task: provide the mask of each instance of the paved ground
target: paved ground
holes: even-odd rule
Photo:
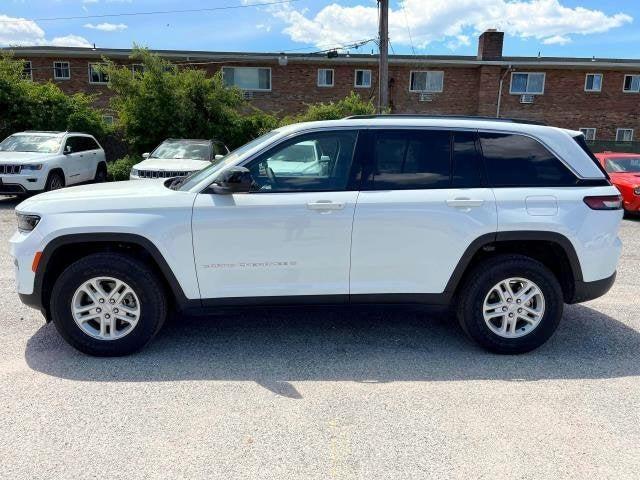
[[[605,298],[583,305],[567,307],[560,329],[546,346],[526,356],[509,357],[486,354],[464,338],[456,325],[442,315],[403,310],[357,312],[321,311],[282,311],[213,319],[178,319],[167,326],[152,345],[139,355],[118,359],[97,359],[84,356],[68,347],[38,313],[21,305],[13,288],[13,273],[6,240],[14,229],[13,201],[0,201],[0,478],[173,478],[319,478],[401,479],[422,478],[616,478],[640,478],[640,298],[640,221],[625,221],[621,230],[625,246],[617,284]]]

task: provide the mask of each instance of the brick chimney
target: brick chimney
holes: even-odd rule
[[[500,32],[495,29],[489,29],[482,33],[479,38],[477,58],[480,60],[502,60],[502,55],[504,36],[504,32]]]

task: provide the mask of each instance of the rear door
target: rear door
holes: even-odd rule
[[[492,190],[484,186],[484,175],[475,132],[432,130],[382,130],[370,130],[361,192],[359,196],[354,219],[351,264],[350,290],[352,301],[356,302],[368,294],[391,294],[390,299],[406,300],[402,294],[442,294],[456,266],[471,243],[481,235],[495,233],[497,222],[495,199]]]

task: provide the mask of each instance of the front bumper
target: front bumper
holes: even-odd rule
[[[8,195],[23,194],[28,192],[32,192],[44,190],[46,181],[46,177],[43,177],[42,172],[38,170],[37,175],[35,172],[7,175],[0,175],[0,195]]]
[[[590,282],[579,281],[575,283],[573,297],[566,302],[570,304],[580,303],[599,298],[607,293],[615,282],[616,272],[614,272],[610,277]]]

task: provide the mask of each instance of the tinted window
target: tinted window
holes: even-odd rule
[[[349,183],[350,173],[357,136],[357,131],[338,131],[329,133],[321,132],[304,135],[283,143],[254,160],[247,165],[255,182],[255,191],[260,192],[328,191],[336,191],[345,190]]]
[[[79,152],[84,151],[83,137],[68,137],[66,141],[65,148],[65,152],[71,153],[75,153]]]
[[[368,167],[364,189],[375,190],[388,190],[438,188],[447,188],[450,184],[450,132],[436,131],[423,131],[413,130],[409,131],[393,130],[372,132],[373,139],[372,144],[371,163]]]
[[[97,144],[92,138],[88,137],[80,137],[83,150],[95,150],[100,148]]]
[[[520,186],[570,186],[577,184],[577,179],[555,156],[536,140],[522,135],[485,133],[481,133],[480,138],[487,171],[488,180],[491,185],[497,187]]]
[[[482,163],[477,148],[476,134],[468,132],[453,132],[454,145],[452,184],[452,188],[470,188],[482,186]]]

